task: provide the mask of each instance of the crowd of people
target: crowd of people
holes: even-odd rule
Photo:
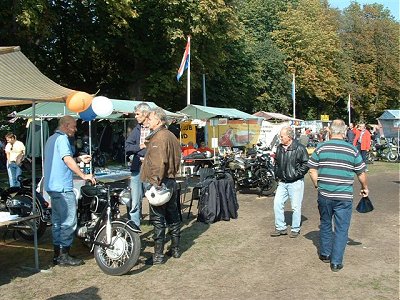
[[[354,126],[354,123],[350,123],[346,131],[345,140],[350,143],[357,147],[358,151],[360,152],[364,162],[367,163],[367,152],[370,151],[372,145],[380,142],[380,134],[377,126],[368,126],[364,123],[360,123]],[[314,132],[309,128],[305,128],[298,137],[300,143],[307,147],[316,146],[320,143],[330,140],[330,127],[326,126],[318,131],[320,132]]]
[[[317,203],[320,214],[320,239],[319,258],[324,262],[329,262],[332,271],[338,271],[343,268],[343,258],[348,236],[353,204],[353,192],[354,174],[358,179],[361,185],[360,195],[365,196],[369,194],[366,176],[365,154],[371,142],[371,134],[364,124],[346,126],[343,120],[334,120],[329,127],[324,129],[322,140],[310,157],[307,151],[305,139],[300,138],[296,139],[294,129],[289,126],[282,128],[279,135],[280,142],[276,149],[275,162],[275,173],[278,185],[274,199],[274,230],[271,234],[272,238],[288,235],[288,226],[285,221],[284,210],[285,203],[290,200],[292,212],[289,238],[298,238],[301,230],[301,212],[304,190],[304,177],[308,172],[315,187],[318,191]],[[210,153],[214,151],[201,142],[198,148],[191,143],[182,148],[176,136],[167,128],[167,116],[161,108],[151,108],[145,103],[141,103],[134,108],[137,124],[130,133],[125,142],[125,150],[130,162],[131,180],[131,201],[128,206],[128,218],[140,229],[142,214],[142,201],[146,191],[152,187],[157,190],[164,186],[170,191],[172,196],[166,203],[159,206],[150,204],[150,221],[153,226],[154,254],[147,263],[152,265],[165,263],[164,250],[167,227],[171,238],[171,245],[166,254],[177,259],[181,256],[180,243],[181,218],[178,208],[176,179],[181,163],[182,156],[189,157],[194,153]],[[76,120],[68,115],[59,120],[58,130],[46,141],[44,167],[44,188],[52,200],[52,228],[54,251],[53,263],[65,266],[74,266],[82,264],[82,260],[73,257],[69,254],[77,224],[76,211],[76,197],[73,191],[73,174],[90,181],[95,185],[96,180],[92,174],[84,174],[77,163],[81,162],[88,163],[92,158],[88,155],[73,156],[73,148],[70,142],[76,131]],[[5,149],[10,186],[17,186],[16,178],[21,173],[20,164],[25,154],[25,146],[10,132],[6,137],[7,143]],[[308,137],[313,136],[312,131],[308,129],[304,131]]]

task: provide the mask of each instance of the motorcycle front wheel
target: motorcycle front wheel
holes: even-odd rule
[[[277,182],[274,177],[272,173],[268,170],[263,168],[256,171],[255,174],[258,178],[258,188],[260,195],[267,196],[268,196],[274,193],[277,187]]]
[[[96,262],[100,268],[105,274],[115,276],[123,275],[130,271],[137,262],[140,253],[141,245],[140,238],[138,234],[125,224],[112,222],[112,227],[111,242],[113,249],[98,245],[94,246],[94,254]],[[97,237],[96,241],[102,243],[106,243],[107,239],[106,234],[106,227],[103,227]]]
[[[397,155],[396,151],[390,150],[389,152],[388,150],[387,157],[388,161],[393,162],[397,161],[398,157],[398,153]]]

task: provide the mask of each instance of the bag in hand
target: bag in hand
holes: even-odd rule
[[[357,205],[356,210],[360,213],[366,213],[371,212],[374,208],[374,207],[369,197],[362,197],[358,204]]]

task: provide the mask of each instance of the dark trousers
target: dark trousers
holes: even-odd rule
[[[150,205],[150,221],[154,227],[154,231],[153,238],[156,244],[158,242],[164,243],[165,237],[165,230],[168,225],[172,237],[180,237],[180,228],[181,222],[178,208],[177,203],[177,185],[175,179],[163,179],[163,182],[167,187],[173,191],[171,199],[166,203],[160,206],[156,206]]]

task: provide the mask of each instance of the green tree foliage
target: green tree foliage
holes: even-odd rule
[[[347,70],[347,81],[346,88],[352,96],[352,105],[359,119],[375,123],[375,118],[379,117],[384,109],[398,109],[400,89],[399,84],[399,41],[398,37],[399,29],[399,24],[393,20],[388,11],[384,9],[382,5],[365,5],[362,9],[358,3],[352,3],[344,12],[342,18],[340,34],[342,42],[342,47],[346,56]]]
[[[239,17],[245,28],[245,53],[251,66],[250,72],[254,82],[253,85],[255,102],[253,106],[253,111],[263,110],[268,111],[278,111],[284,113],[289,113],[290,101],[290,76],[284,63],[285,57],[277,46],[273,42],[271,38],[271,32],[279,24],[278,13],[286,10],[287,1],[259,0],[250,0],[248,1],[237,1],[237,10]]]
[[[281,50],[286,56],[285,62],[289,72],[296,74],[296,102],[298,117],[304,117],[310,107],[317,107],[317,113],[325,113],[328,108],[333,106],[337,99],[341,95],[340,84],[340,68],[341,54],[340,41],[337,33],[338,25],[336,14],[319,0],[299,0],[298,3],[289,6],[286,11],[279,13],[280,21],[278,28],[272,34],[275,42]]]
[[[330,8],[326,0],[133,0],[112,1],[108,0],[0,0],[0,42],[1,46],[18,45],[42,72],[58,83],[73,88],[114,98],[152,101],[169,110],[180,110],[186,105],[186,72],[178,83],[176,75],[186,44],[187,36],[191,35],[191,103],[202,104],[202,75],[206,73],[207,105],[233,107],[249,112],[265,110],[291,114],[291,72],[296,74],[297,118],[319,118],[320,113],[345,118],[347,95],[352,95],[354,109],[361,117],[372,120],[385,109],[398,107],[399,87],[398,83],[399,25],[381,5],[367,5],[362,8],[354,2],[343,14]]]
[[[186,104],[186,81],[187,71],[178,83],[176,79],[176,75],[186,44],[187,36],[191,35],[191,87],[192,103],[201,104],[202,74],[207,74],[207,86],[209,86],[209,81],[222,75],[225,71],[224,67],[231,58],[231,54],[227,45],[235,45],[240,40],[241,34],[240,26],[232,8],[223,1],[208,0],[198,1],[193,0],[179,1],[165,0],[163,1],[144,1],[138,9],[139,16],[134,27],[137,32],[145,33],[151,37],[138,39],[148,44],[137,46],[143,49],[143,54],[140,59],[147,70],[151,73],[145,80],[143,87],[146,99],[161,99],[165,107],[175,109],[182,109]],[[218,95],[214,95],[211,87],[207,92],[211,103],[217,103],[224,99],[216,99]],[[224,82],[225,87],[229,92],[238,89],[229,82]],[[233,98],[233,91],[229,98]]]

